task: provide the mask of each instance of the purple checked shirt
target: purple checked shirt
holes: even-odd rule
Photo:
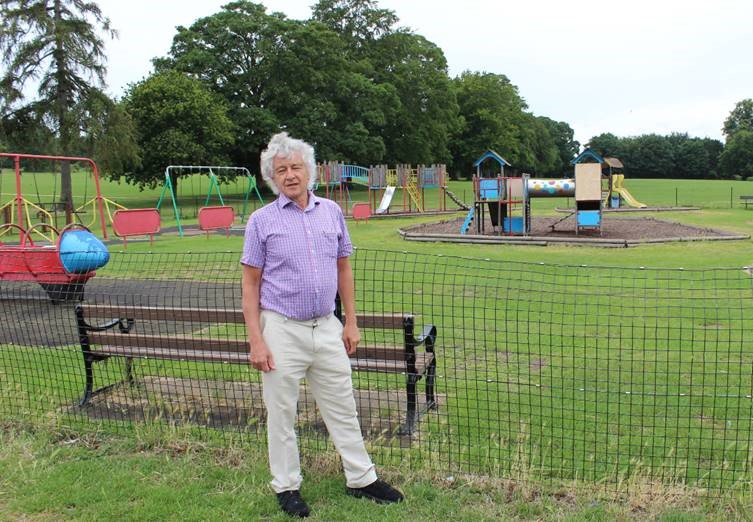
[[[273,202],[255,211],[247,222],[241,263],[250,266],[262,269],[260,293],[261,309],[274,311],[284,316],[298,320],[307,320],[326,315],[333,311],[338,282],[337,259],[352,255],[352,246],[341,209],[333,201],[317,197],[309,191],[309,203],[304,211],[282,193]]]

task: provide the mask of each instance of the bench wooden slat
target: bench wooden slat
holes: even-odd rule
[[[102,332],[89,332],[89,345],[105,345],[125,347],[153,347],[157,349],[180,350],[194,350],[210,352],[224,352],[249,354],[249,341],[236,339],[205,338],[174,334],[170,335],[156,335],[136,333],[120,333],[109,331]],[[98,351],[99,347],[92,347],[92,351]]]
[[[152,359],[175,360],[200,361],[222,363],[245,364],[250,364],[248,353],[240,353],[216,351],[182,349],[170,349],[150,347],[130,346],[117,346],[103,345],[92,351],[99,354],[104,354],[112,356],[117,356]]]
[[[236,364],[249,364],[249,358],[248,353],[221,351],[158,348],[153,347],[100,345],[94,352],[111,356],[116,356],[165,360],[178,360]],[[404,361],[394,360],[366,359],[357,357],[350,360],[352,369],[358,371],[379,371],[391,373],[402,373],[407,370]],[[416,372],[422,374],[435,356],[431,353],[418,353],[416,357]]]
[[[242,309],[162,307],[151,307],[123,304],[81,304],[84,316],[110,319],[119,318],[128,318],[136,320],[168,321],[181,322],[203,322],[229,324],[245,324]],[[403,329],[405,317],[415,318],[412,314],[357,312],[358,323],[360,328]]]
[[[406,366],[405,362],[396,360],[389,360],[369,359],[355,358],[350,360],[352,369],[358,371],[378,371],[390,373],[402,373],[406,372]],[[416,356],[416,373],[422,375],[434,357],[434,353],[418,353]]]
[[[402,329],[404,325],[404,321],[406,317],[414,318],[413,314],[400,314],[378,313],[356,313],[359,328],[395,329]]]
[[[100,351],[99,345],[148,348],[175,350],[191,350],[209,352],[224,352],[248,354],[249,346],[247,340],[212,338],[205,338],[174,334],[169,336],[134,333],[121,333],[109,331],[92,332],[88,334],[91,351],[96,352]],[[362,359],[379,359],[405,361],[405,353],[403,348],[398,346],[381,346],[359,346],[355,356]]]
[[[244,324],[242,310],[238,309],[196,308],[164,307],[151,307],[122,304],[85,304],[81,306],[85,317],[112,318],[127,318],[138,320],[187,322],[203,322],[233,324]]]

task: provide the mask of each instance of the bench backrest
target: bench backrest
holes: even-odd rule
[[[169,333],[160,328],[158,323],[193,323],[198,328],[207,324],[246,325],[242,309],[163,307],[155,307],[124,304],[108,304],[82,303],[76,306],[80,338],[87,348],[96,350],[96,345],[112,345],[128,347],[152,347],[162,350],[190,350],[220,352],[247,353],[249,348],[245,333],[229,337],[209,336],[200,332]],[[413,329],[415,318],[410,314],[358,313],[359,329],[401,330],[400,346],[391,346],[365,342],[357,351],[357,359],[404,360],[413,350]],[[92,319],[109,320],[107,328],[97,327],[98,322]]]

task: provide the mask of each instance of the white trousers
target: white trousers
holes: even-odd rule
[[[276,493],[299,489],[302,479],[296,433],[294,428],[301,379],[305,378],[342,461],[348,488],[359,488],[371,484],[377,478],[374,466],[366,450],[360,428],[353,391],[350,364],[342,339],[342,325],[333,314],[311,321],[297,321],[263,309],[260,319],[263,337],[273,356],[276,369],[262,374],[264,404],[267,409],[268,452],[272,479],[271,486]]]

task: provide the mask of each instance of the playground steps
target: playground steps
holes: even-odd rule
[[[475,217],[475,208],[470,208],[468,213],[461,227],[460,234],[464,235],[468,233]]]
[[[421,201],[421,197],[418,189],[417,182],[417,176],[413,175],[410,175],[406,184],[406,189],[409,195],[414,202],[419,212],[423,212],[423,206]]]
[[[470,210],[470,206],[466,204],[461,200],[458,197],[458,196],[451,191],[445,186],[444,188],[445,192],[451,200],[457,204],[461,209],[466,210]]]

